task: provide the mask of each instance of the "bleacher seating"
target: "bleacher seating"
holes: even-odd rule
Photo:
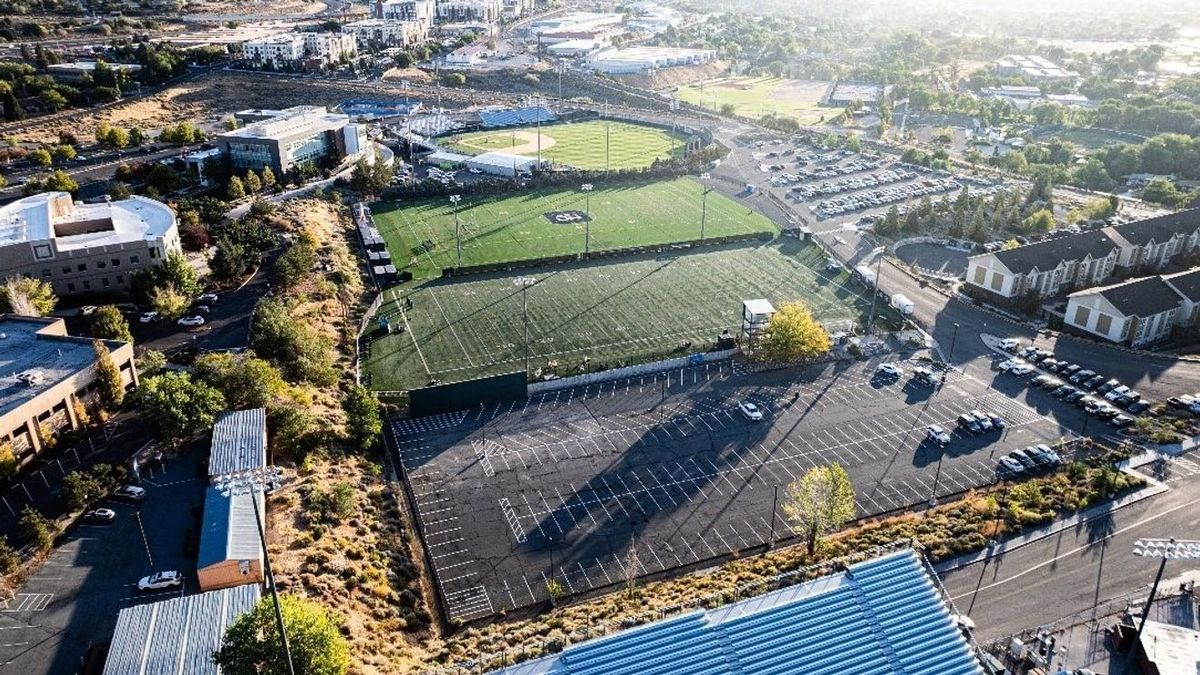
[[[517,108],[505,110],[483,111],[479,113],[481,125],[485,128],[495,128],[553,122],[556,118],[555,114],[543,105],[533,107]]]

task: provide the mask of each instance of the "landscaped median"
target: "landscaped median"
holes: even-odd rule
[[[808,555],[802,542],[752,557],[735,557],[721,565],[677,578],[629,586],[618,593],[553,609],[532,618],[508,619],[471,627],[430,646],[437,666],[465,663],[484,670],[558,651],[568,644],[696,608],[713,607],[821,576],[836,559],[904,541],[917,544],[933,563],[986,549],[991,539],[1014,536],[1142,487],[1146,480],[1113,467],[1128,456],[1127,452],[1100,448],[1079,454],[1088,458],[1064,466],[1060,471],[1018,482],[999,484],[983,492],[972,492],[955,501],[931,509],[861,522],[820,542],[814,555]]]

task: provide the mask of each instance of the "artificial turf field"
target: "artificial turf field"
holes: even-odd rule
[[[458,207],[458,220],[462,238],[462,266],[490,264],[583,253],[585,230],[589,231],[591,252],[654,245],[698,239],[700,235],[703,187],[687,177],[674,180],[621,186],[597,186],[587,200],[580,190],[541,191],[502,196],[464,196]],[[447,198],[403,203],[381,202],[372,206],[375,222],[386,240],[397,267],[412,272],[416,280],[438,275],[441,269],[455,266],[457,256],[455,241],[455,211]],[[774,223],[754,210],[714,191],[706,198],[705,237],[778,231]],[[552,223],[544,213],[590,210],[590,226],[581,223]],[[432,248],[421,248],[422,242],[432,242]]]
[[[844,271],[833,274],[824,271],[824,255],[817,246],[784,237],[763,245],[706,249],[599,264],[581,264],[514,274],[478,276],[466,281],[435,281],[409,289],[398,287],[385,292],[385,302],[377,315],[407,329],[373,339],[364,364],[375,390],[408,390],[436,379],[446,383],[524,369],[522,286],[527,283],[530,365],[531,373],[557,360],[559,375],[574,375],[583,359],[610,367],[668,356],[684,339],[693,342],[693,349],[706,349],[725,328],[737,336],[743,300],[763,297],[776,304],[799,299],[807,303],[821,322],[861,322],[870,309],[871,296]],[[404,311],[405,299],[412,300],[412,308]]]
[[[586,122],[560,123],[540,126],[542,145],[541,158],[585,170],[625,169],[649,167],[656,159],[682,154],[685,140],[683,135],[652,127],[616,121],[591,120]],[[490,151],[508,152],[516,146],[516,154],[532,157],[537,156],[535,138],[539,131],[537,127],[472,132],[443,138],[440,142],[453,151],[474,155]],[[608,145],[606,166],[606,134]]]

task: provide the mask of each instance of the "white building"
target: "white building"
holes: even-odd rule
[[[1032,292],[1048,297],[1069,289],[1090,287],[1102,284],[1120,270],[1131,275],[1159,270],[1182,255],[1200,250],[1200,208],[1162,216],[970,257],[968,261],[965,290],[983,298],[1008,303]]]
[[[357,45],[366,48],[402,47],[424,42],[427,38],[428,25],[422,21],[402,21],[379,19],[366,19],[342,25],[342,33],[354,35]]]
[[[615,13],[581,12],[573,12],[564,14],[532,20],[525,27],[525,31],[532,36],[537,36],[546,33],[555,33],[590,30],[620,26],[624,19],[623,15]]]
[[[633,47],[622,49],[611,48],[603,50],[589,57],[588,66],[597,72],[609,74],[631,74],[648,72],[668,67],[706,63],[716,58],[716,50],[674,48],[670,47]]]
[[[433,24],[436,9],[434,0],[377,0],[372,7],[371,18],[394,21],[418,21],[423,23],[427,28]]]
[[[92,204],[76,203],[67,192],[47,192],[26,197],[0,207],[0,279],[16,276],[28,276],[49,282],[58,296],[85,293],[120,292],[128,289],[129,275],[142,269],[160,265],[168,254],[181,252],[175,212],[164,203],[138,196],[123,200]]]
[[[302,33],[306,56],[318,58],[326,68],[354,58],[358,51],[357,40],[355,33]]]
[[[477,23],[494,24],[502,19],[504,7],[503,0],[443,0],[436,5],[436,22],[442,24]]]
[[[491,53],[487,46],[486,42],[479,41],[462,47],[453,51],[445,57],[445,62],[447,66],[462,67],[471,67],[475,65],[480,61],[488,57]]]
[[[242,44],[242,57],[259,67],[278,69],[293,67],[302,59],[305,53],[305,44],[302,36],[294,33],[282,33],[254,40],[250,40]]]
[[[1197,309],[1200,304],[1200,269],[1173,275],[1144,277],[1107,286],[1080,291],[1069,295],[1064,321],[1068,326],[1115,343],[1138,347],[1158,342],[1169,337],[1176,326],[1195,326]]]
[[[488,174],[512,177],[516,175],[529,173],[538,166],[536,158],[529,157],[502,152],[488,152],[466,159],[463,164],[470,169],[476,169]]]
[[[1064,80],[1078,78],[1078,73],[1066,70],[1057,64],[1042,57],[1034,55],[1007,55],[995,61],[993,65],[996,74],[1001,77],[1008,77],[1019,76],[1031,81],[1052,80]]]

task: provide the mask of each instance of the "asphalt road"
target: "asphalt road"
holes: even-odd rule
[[[1176,480],[1169,480],[1170,491],[1117,511],[1110,516],[1060,533],[987,561],[942,575],[944,585],[959,610],[977,621],[976,639],[986,642],[1059,620],[1078,612],[1085,621],[1091,608],[1110,600],[1129,596],[1145,598],[1157,570],[1156,561],[1132,556],[1133,543],[1140,538],[1195,538],[1200,528],[1200,476],[1191,467],[1174,465]],[[1176,561],[1168,562],[1165,579],[1189,571],[1200,571],[1200,561]]]

